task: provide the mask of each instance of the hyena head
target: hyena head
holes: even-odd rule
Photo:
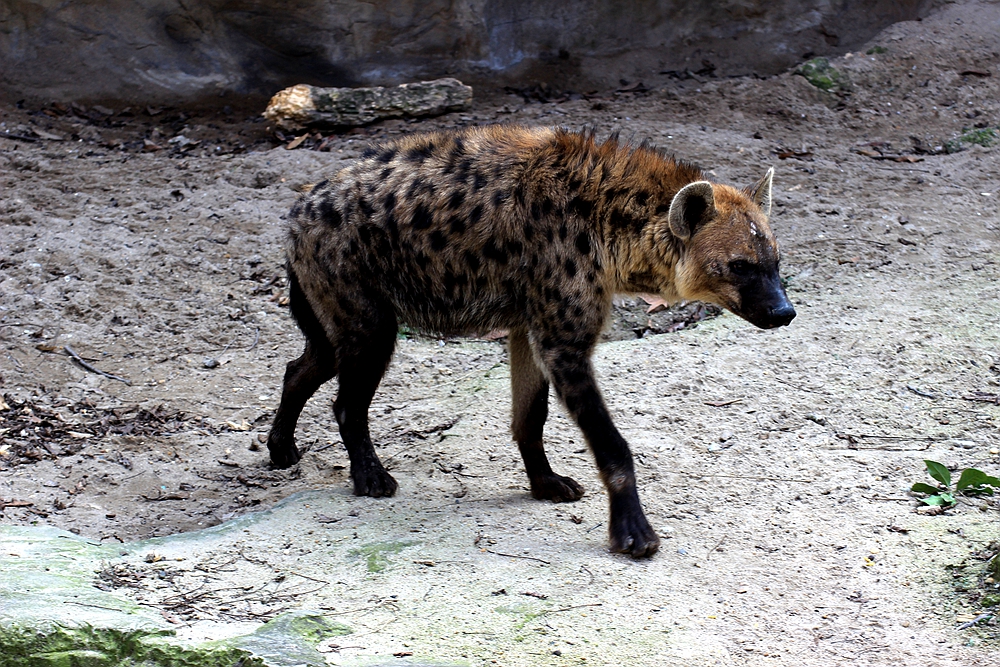
[[[688,184],[678,192],[671,202],[666,223],[680,247],[674,275],[677,294],[685,299],[706,301],[720,305],[758,327],[767,329],[788,325],[797,313],[787,297],[779,275],[779,249],[768,223],[771,205],[772,168],[752,187],[742,191],[729,186],[700,181]]]

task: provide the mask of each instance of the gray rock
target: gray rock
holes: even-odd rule
[[[559,91],[617,88],[621,78],[652,85],[662,71],[684,72],[714,67],[715,76],[776,73],[795,65],[800,54],[833,55],[862,46],[889,23],[926,16],[939,3],[926,0],[873,0],[864,3],[821,0],[708,0],[696,4],[685,0],[652,0],[632,7],[617,0],[535,0],[531,3],[517,0],[382,0],[331,3],[325,0],[210,0],[194,3],[171,0],[84,2],[52,2],[48,0],[0,0],[0,98],[99,102],[111,109],[146,104],[175,106],[195,102],[234,103],[233,96],[257,98],[302,81],[325,86],[385,85],[448,76],[489,87],[547,83]]]
[[[403,84],[395,87],[342,88],[324,88],[305,85],[298,85],[282,90],[273,97],[263,115],[284,129],[295,129],[314,125],[337,126],[358,126],[389,118],[431,116],[468,108],[472,102],[473,89],[452,77],[434,80]]]

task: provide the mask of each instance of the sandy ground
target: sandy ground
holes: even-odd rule
[[[300,188],[341,167],[373,140],[419,130],[498,122],[624,129],[700,165],[716,180],[744,185],[776,166],[773,226],[784,250],[783,269],[799,317],[787,328],[764,333],[728,314],[717,317],[694,304],[650,318],[641,299],[623,298],[595,360],[604,394],[637,459],[640,494],[665,543],[655,565],[685,585],[660,592],[657,620],[675,632],[710,636],[723,664],[856,664],[998,665],[996,620],[958,631],[983,611],[985,561],[1000,539],[997,501],[967,499],[940,517],[919,514],[907,488],[925,478],[922,458],[1000,473],[997,244],[1000,239],[1000,149],[960,140],[963,133],[1000,126],[1000,4],[951,4],[933,17],[890,27],[861,52],[832,61],[851,81],[839,95],[823,93],[792,73],[762,80],[685,78],[661,90],[570,94],[557,91],[484,95],[470,112],[415,122],[392,121],[344,135],[310,137],[293,151],[248,110],[113,109],[51,106],[0,109],[0,395],[0,507],[5,524],[51,524],[99,541],[127,541],[212,526],[306,489],[348,487],[347,459],[330,413],[331,387],[308,404],[297,433],[305,459],[290,471],[271,470],[262,443],[277,403],[284,364],[300,353],[301,337],[283,304],[282,219]],[[503,341],[435,340],[405,335],[372,409],[372,433],[405,498],[444,503],[505,500],[467,544],[476,548],[558,522],[566,551],[603,546],[605,500],[578,430],[558,411],[546,429],[552,465],[584,482],[589,495],[576,506],[527,503],[527,482],[509,432]],[[650,566],[603,554],[594,557],[627,576],[590,582],[608,596],[634,596]],[[370,511],[405,511],[407,506],[370,501]],[[92,367],[117,378],[92,373],[72,360],[69,349]]]

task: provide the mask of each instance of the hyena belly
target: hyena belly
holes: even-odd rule
[[[377,458],[368,433],[368,407],[390,360],[399,325],[450,335],[509,328],[514,437],[520,449],[535,498],[566,502],[580,498],[584,491],[574,480],[553,473],[543,449],[550,383],[587,438],[609,494],[611,547],[638,557],[654,554],[660,543],[641,510],[630,449],[611,420],[593,377],[590,358],[615,292],[653,291],[676,298],[700,298],[721,304],[761,326],[780,326],[790,307],[777,279],[777,249],[761,208],[763,182],[746,192],[702,181],[700,172],[649,150],[554,130],[498,127],[412,137],[367,151],[357,163],[318,185],[292,208],[287,246],[291,309],[307,339],[303,355],[288,364],[282,397],[268,443],[274,465],[285,467],[299,460],[293,433],[302,406],[321,384],[337,376],[340,389],[333,408],[350,458],[355,494],[391,496],[398,486]],[[769,206],[770,174],[765,194]]]

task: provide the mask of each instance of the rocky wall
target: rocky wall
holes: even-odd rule
[[[417,79],[455,76],[473,84],[548,83],[561,88],[589,89],[620,85],[622,79],[653,85],[672,71],[720,75],[777,72],[803,59],[804,55],[842,52],[860,44],[890,23],[922,17],[936,0],[707,0],[701,3],[682,0],[579,0],[375,0],[363,3],[333,0],[206,0],[194,4],[176,0],[81,0],[0,0],[0,95],[13,102],[22,97],[64,101],[194,102],[237,96],[266,96],[285,86],[301,83],[329,86],[391,84]]]

